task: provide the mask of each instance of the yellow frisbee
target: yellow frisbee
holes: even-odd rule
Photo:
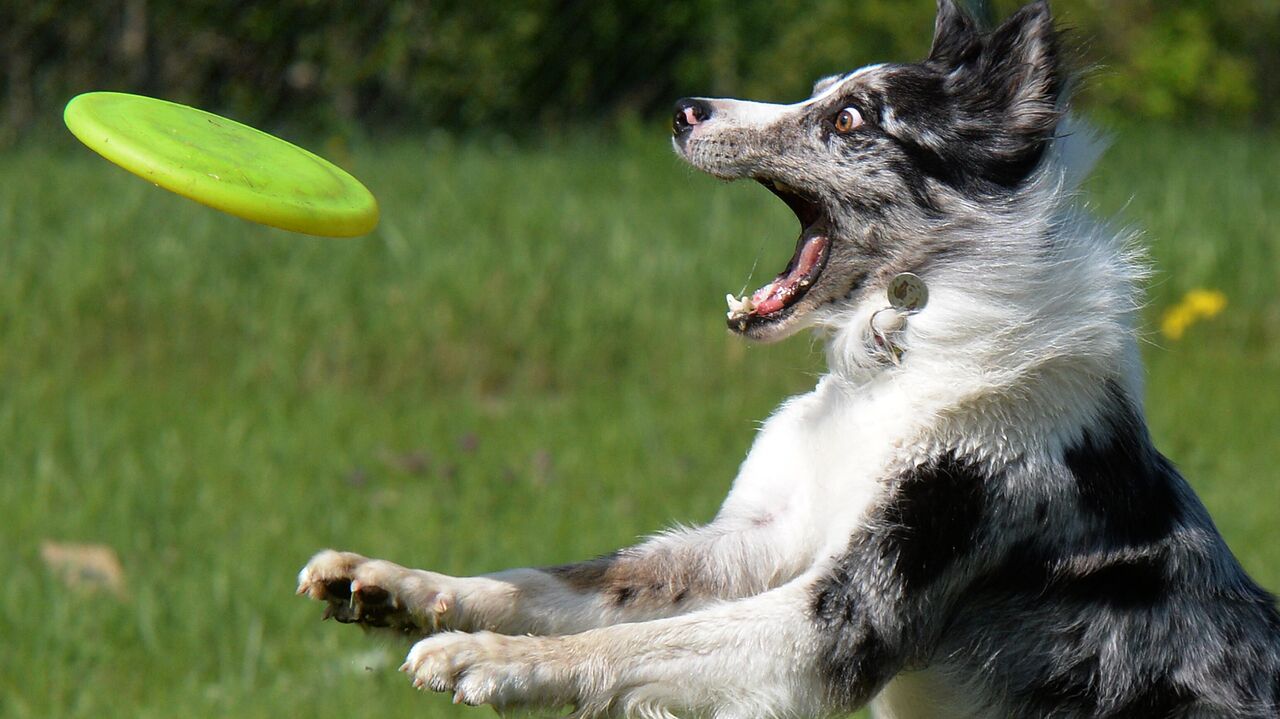
[[[372,231],[379,221],[378,203],[366,187],[349,174],[324,159],[279,138],[234,121],[195,108],[148,97],[122,93],[94,92],[73,97],[64,110],[64,121],[72,133],[87,146],[115,164],[167,190],[244,219],[294,232],[335,237],[355,237]]]

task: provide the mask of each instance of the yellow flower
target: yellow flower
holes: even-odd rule
[[[1210,318],[1222,312],[1227,304],[1227,297],[1221,292],[1216,290],[1194,289],[1186,294],[1180,302],[1166,310],[1161,319],[1161,332],[1171,340],[1178,340],[1184,335],[1187,328],[1198,320]]]
[[[1210,318],[1218,314],[1226,307],[1227,299],[1223,293],[1215,290],[1193,289],[1187,293],[1182,302],[1200,317],[1205,318]]]

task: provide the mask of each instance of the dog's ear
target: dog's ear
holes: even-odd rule
[[[980,65],[981,81],[990,105],[1004,112],[1009,130],[1031,142],[1038,142],[1051,136],[1061,113],[1059,105],[1064,83],[1063,72],[1060,66],[1059,35],[1055,29],[1047,0],[1039,0],[1021,8],[988,36],[982,52]]]
[[[928,60],[952,67],[960,65],[978,49],[980,36],[978,28],[974,20],[964,9],[959,6],[957,0],[937,0],[938,11],[936,19],[933,40]]]
[[[1064,73],[1060,65],[1059,39],[1046,0],[1039,0],[1023,7],[988,35],[980,33],[958,62],[948,65],[944,82],[956,113],[956,126],[965,128],[965,137],[957,135],[949,146],[951,152],[961,155],[972,153],[965,159],[979,173],[1001,184],[1009,185],[1021,181],[1038,163],[1061,118]],[[940,8],[952,6],[954,0],[941,0]],[[947,23],[964,23],[953,15]],[[944,13],[939,13],[939,27],[944,26]]]

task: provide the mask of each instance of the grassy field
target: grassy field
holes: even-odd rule
[[[585,139],[531,147],[421,139],[332,151],[379,195],[385,219],[377,234],[358,240],[310,239],[247,225],[149,187],[65,141],[0,153],[0,539],[7,575],[0,587],[0,715],[7,717],[223,717],[482,716],[488,712],[454,709],[445,697],[418,695],[395,670],[403,649],[372,644],[353,629],[319,622],[319,608],[293,596],[295,572],[317,547],[337,546],[457,574],[566,561],[609,550],[673,521],[700,521],[714,512],[760,420],[785,395],[809,388],[822,360],[807,338],[769,347],[745,347],[722,329],[723,293],[740,289],[759,257],[756,284],[790,255],[794,233],[791,214],[754,185],[723,186],[680,166],[657,128],[613,142]],[[1088,192],[1097,210],[1147,230],[1158,270],[1148,308],[1149,413],[1157,440],[1195,484],[1248,569],[1267,587],[1280,590],[1280,332],[1279,137],[1225,132],[1146,130],[1122,133]],[[123,596],[70,590],[40,562],[46,540],[106,544],[119,553],[128,586]],[[1197,286],[1223,291],[1229,308],[1173,342],[1154,331],[1161,312]]]

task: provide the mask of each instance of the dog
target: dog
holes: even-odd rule
[[[759,181],[793,210],[801,227],[793,259],[775,279],[746,297],[729,297],[728,327],[746,338],[771,343],[809,326],[824,336],[829,370],[810,393],[787,400],[762,426],[721,509],[707,526],[671,530],[613,554],[575,564],[458,578],[337,551],[322,551],[300,572],[298,592],[327,603],[327,616],[417,638],[403,667],[417,687],[450,693],[463,704],[552,709],[572,706],[578,717],[820,717],[870,706],[877,717],[1191,718],[1280,716],[1280,620],[1274,599],[1246,575],[1184,479],[1153,446],[1144,422],[1135,319],[1145,264],[1129,237],[1089,218],[1072,200],[1100,145],[1067,115],[1068,63],[1047,2],[1033,2],[987,32],[951,0],[939,0],[932,48],[922,63],[876,65],[818,81],[810,98],[791,106],[698,97],[677,102],[673,127],[676,154],[713,177]]]

